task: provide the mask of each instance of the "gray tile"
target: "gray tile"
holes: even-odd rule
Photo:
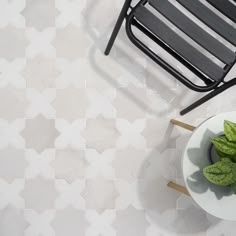
[[[138,189],[138,193],[143,206],[145,209],[149,209],[159,213],[162,213],[169,209],[175,209],[176,205],[176,202],[180,194],[179,192],[175,191],[174,191],[166,186],[168,182],[168,180],[167,180],[162,177],[159,177],[153,180],[140,180],[138,184],[139,184]]]
[[[42,90],[46,88],[50,88],[55,87],[55,80],[57,76],[59,73],[56,68],[55,65],[55,61],[53,58],[41,56],[37,56],[32,59],[27,60],[26,65],[23,72],[22,73],[24,77],[26,80],[26,84],[28,88],[34,88],[41,91]]]
[[[83,211],[77,210],[73,208],[70,207],[63,210],[60,210],[56,212],[54,220],[52,221],[52,225],[57,236],[65,236],[69,235],[72,236],[76,236],[81,235],[81,236],[85,235],[86,228],[88,227],[88,224],[85,218],[85,215]]]
[[[26,26],[31,27],[37,28],[37,29],[41,30],[45,28],[54,26],[55,24],[55,19],[58,14],[58,12],[56,8],[55,7],[55,2],[52,0],[26,0],[26,6],[22,13],[24,16],[26,20]]]
[[[28,225],[26,221],[24,219],[24,211],[13,207],[8,207],[3,210],[1,210],[0,215],[0,235],[3,236],[10,236],[8,235],[15,236],[23,236],[25,235],[24,232],[26,228]]]
[[[53,168],[55,173],[55,177],[59,179],[64,179],[69,182],[71,182],[77,179],[79,179],[84,178],[86,170],[86,166],[87,164],[85,160],[85,156],[84,151],[80,150],[72,149],[65,149],[63,150],[57,150],[56,153],[55,160],[50,164]]]
[[[15,179],[20,178],[24,178],[25,169],[26,169],[28,163],[27,162],[25,158],[25,154],[24,150],[20,149],[18,149],[7,147],[9,148],[1,149],[0,152],[0,177],[5,179],[6,180],[10,183]]]
[[[76,180],[70,183],[63,179],[58,179],[55,181],[55,185],[58,192],[58,196],[55,201],[55,208],[59,210],[62,209],[64,209],[71,206],[72,207],[79,210],[84,210],[86,209],[85,204],[85,200],[82,196],[82,194],[81,194],[85,187],[85,181],[83,180]]]
[[[29,224],[25,231],[24,235],[26,236],[31,235],[55,235],[54,229],[52,228],[51,223],[54,217],[54,210],[47,210],[41,213],[39,213],[31,209],[26,209],[24,212],[24,217],[28,224]]]
[[[5,119],[11,121],[15,120],[16,116],[18,118],[23,118],[25,115],[25,111],[28,104],[28,102],[26,98],[26,90],[24,89],[16,89],[11,87],[8,87],[0,89],[0,117]]]
[[[42,116],[37,116],[36,118],[32,119],[27,119],[26,121],[25,128],[22,133],[22,135],[25,139],[26,143],[26,147],[29,148],[35,149],[36,151],[41,152],[45,149],[48,148],[54,148],[54,142],[58,134],[57,130],[55,128],[55,120],[51,119],[47,119]]]
[[[117,118],[124,118],[130,121],[135,121],[133,120],[144,118],[146,117],[147,107],[147,102],[146,89],[130,87],[126,87],[128,88],[121,88],[117,90],[117,94],[115,99],[113,103],[115,108],[116,108],[116,114]],[[141,94],[142,96],[142,100],[139,99]]]
[[[88,106],[88,104],[87,93],[85,89],[65,88],[67,89],[58,89],[56,93],[56,97],[52,104],[55,108],[57,117],[66,119],[70,121],[74,121],[76,119],[83,117],[85,117],[86,110]],[[77,109],[74,108],[77,107]]]
[[[26,180],[25,185],[24,191],[22,192],[22,196],[23,196],[25,200],[25,204],[27,209],[33,209],[39,212],[45,211],[45,210],[54,208],[55,200],[58,193],[57,192],[55,188],[55,185],[54,180],[42,178],[43,177],[37,177],[35,178]]]
[[[115,160],[113,161],[113,165],[115,169],[116,177],[119,178],[126,180],[130,182],[131,182],[139,178],[140,178],[140,172],[143,167],[144,161],[145,163],[147,153],[144,151],[129,147],[125,149],[121,150],[117,150],[115,156]]]
[[[107,180],[103,178],[99,177],[100,178],[86,180],[86,185],[84,190],[82,194],[86,202],[86,208],[91,209],[95,209],[99,211],[103,211],[106,209],[114,209],[115,205],[115,200],[117,196],[117,192],[115,188],[114,183],[112,180]]]
[[[12,86],[15,88],[26,88],[26,82],[24,78],[21,73],[25,67],[26,61],[24,58],[18,58],[12,61],[7,61],[6,59],[2,58],[0,60],[0,87],[3,88],[7,87],[8,86]]]
[[[117,234],[117,236],[142,236],[146,234],[147,227],[150,226],[145,218],[145,212],[142,210],[138,210],[133,207],[128,207],[127,209],[123,210],[117,211],[117,215],[114,224],[113,224],[116,230]]]
[[[118,138],[119,134],[116,128],[116,124],[115,119],[108,119],[100,118],[100,117],[96,119],[87,119],[86,125],[86,129],[83,131],[83,135],[86,140],[86,147],[95,149],[100,152],[104,151],[106,149],[115,147],[117,138]]]
[[[61,57],[73,60],[79,57],[85,57],[87,53],[88,49],[90,45],[91,44],[89,39],[85,33],[83,31],[81,27],[77,27],[71,24],[61,29],[57,29],[56,36],[54,43],[53,43],[56,49],[56,53],[58,57]]]
[[[27,46],[29,42],[28,41],[25,36],[25,30],[23,29],[19,29],[12,26],[8,26],[4,28],[0,28],[0,55],[8,60],[12,60],[16,58],[24,57],[25,55],[26,46]]]
[[[146,124],[146,126],[143,132],[142,133],[145,138],[147,143],[147,147],[152,148],[159,148],[168,140],[163,140],[163,138],[167,133],[169,125],[169,120],[164,118],[159,118],[159,117],[155,119],[147,119]]]

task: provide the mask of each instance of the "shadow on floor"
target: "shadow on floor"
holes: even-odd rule
[[[170,149],[167,143],[163,143],[155,148],[162,151],[158,152],[154,150],[148,155],[141,168],[140,167],[138,186],[138,195],[143,208],[144,208],[148,219],[156,228],[159,234],[165,232],[166,235],[184,235],[188,236],[193,235],[206,235],[206,233],[210,228],[214,227],[221,222],[221,220],[209,215],[194,202],[191,197],[183,195],[176,191],[167,187],[167,183],[170,181],[176,182],[176,179],[181,180],[180,176],[182,176],[180,164],[178,169],[176,163],[181,163],[182,153],[177,151],[176,149]],[[173,126],[169,128],[168,136],[167,134],[164,140],[170,140],[172,137]]]

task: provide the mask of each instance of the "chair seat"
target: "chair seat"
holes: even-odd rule
[[[225,0],[206,0],[217,9],[220,11],[230,19],[236,23],[236,4],[235,6],[232,2]]]
[[[236,46],[236,32],[235,28],[220,17],[211,10],[208,8],[198,0],[191,1],[187,0],[177,0],[181,5],[191,12],[191,13],[214,31],[231,43],[235,46]],[[236,14],[236,9],[235,7],[231,9],[234,13],[235,16]],[[228,2],[228,0],[223,0],[224,3]],[[218,0],[213,0],[216,1]]]
[[[179,10],[172,4],[168,1],[164,0],[150,0],[149,2],[151,6],[152,6],[158,11],[166,17],[169,21],[175,25],[182,31],[192,39],[195,41],[205,49],[207,50],[220,60],[226,64],[228,64],[232,63],[235,59],[235,53],[228,48],[203,29],[188,17]]]
[[[143,26],[157,38],[172,50],[172,55],[176,54],[186,61],[193,70],[198,70],[205,76],[215,81],[223,80],[228,71],[235,62],[236,58],[236,53],[227,47],[203,28],[193,21],[173,4],[167,0],[149,0],[147,6],[146,2],[135,8],[133,13],[136,21]],[[215,30],[219,35],[223,35],[227,41],[236,46],[236,29],[220,17],[209,8],[197,0],[192,1],[186,0],[176,0],[190,12],[196,16],[204,23]],[[154,11],[158,11],[162,15],[196,43],[206,50],[220,61],[222,65],[217,64],[198,49],[191,44],[157,16]],[[229,4],[223,8],[223,12],[227,10],[231,5],[231,11],[227,14],[231,16],[230,20],[235,20],[236,12],[236,6],[229,2]],[[222,1],[212,0],[208,0],[209,4],[213,2],[218,11],[222,5]],[[224,0],[224,2],[228,2],[228,0]],[[219,27],[215,27],[217,23]]]

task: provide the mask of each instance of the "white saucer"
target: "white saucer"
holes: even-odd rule
[[[210,139],[215,136],[222,133],[224,129],[224,120],[229,120],[236,123],[236,112],[230,112],[228,113],[223,113],[215,116],[207,120],[198,127],[193,133],[187,145],[183,156],[182,163],[183,175],[186,186],[190,194],[197,204],[207,212],[219,218],[227,220],[236,221],[236,197],[228,187],[222,187],[211,184],[202,174],[202,169],[206,166],[211,164],[208,158],[208,154]]]

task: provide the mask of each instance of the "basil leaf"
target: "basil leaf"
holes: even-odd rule
[[[232,142],[230,142],[225,136],[222,136],[214,138],[211,140],[217,150],[225,154],[231,155],[233,155],[231,156],[236,155],[236,143]]]
[[[236,155],[229,155],[222,152],[216,149],[216,153],[217,153],[221,160],[225,158],[227,158],[231,160],[232,162],[236,163]]]
[[[235,181],[236,183],[236,164],[232,162],[228,159],[223,159],[223,160],[216,163],[210,166],[208,166],[203,169],[203,173],[206,178],[212,183],[217,185],[226,186],[233,184]]]
[[[229,141],[236,142],[236,123],[234,123],[230,121],[225,120],[224,123],[224,132],[226,136]]]

